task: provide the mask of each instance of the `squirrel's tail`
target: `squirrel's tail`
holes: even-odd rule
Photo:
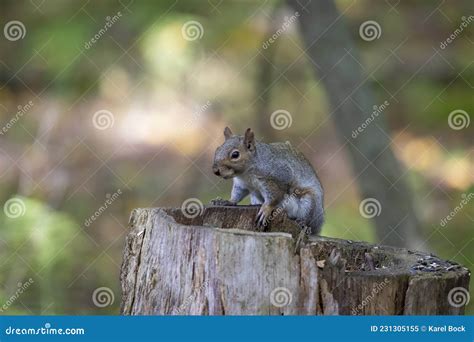
[[[310,234],[313,235],[319,235],[321,231],[322,226],[324,222],[324,212],[322,206],[318,206],[316,207],[315,207],[309,220],[307,224],[310,228]]]
[[[324,213],[322,193],[321,191],[321,196],[318,196],[318,192],[312,196],[312,209],[309,216],[307,220],[307,224],[310,228],[310,235],[319,235],[321,231],[322,226],[324,222]]]

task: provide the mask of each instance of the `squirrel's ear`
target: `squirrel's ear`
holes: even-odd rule
[[[230,128],[229,127],[225,127],[224,132],[225,140],[226,140],[232,137],[233,135],[233,134]]]
[[[251,152],[255,150],[255,143],[254,132],[249,128],[248,128],[245,133],[244,138],[244,146],[245,146],[247,150],[251,151]]]

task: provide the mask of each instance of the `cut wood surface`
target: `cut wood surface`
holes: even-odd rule
[[[193,215],[185,215],[180,209],[166,208],[135,209],[131,215],[129,232],[126,241],[121,272],[122,298],[121,313],[127,315],[363,315],[458,315],[464,312],[462,300],[469,283],[469,270],[453,262],[440,259],[433,255],[397,248],[323,237],[302,237],[299,226],[282,214],[275,217],[265,232],[256,231],[254,222],[258,207],[252,206],[218,207],[209,205]]]

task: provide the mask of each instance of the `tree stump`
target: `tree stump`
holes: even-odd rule
[[[240,206],[228,207],[208,206],[191,216],[179,209],[167,208],[136,209],[132,212],[121,272],[122,298],[121,313],[127,315],[456,315],[464,313],[470,274],[469,270],[451,261],[442,260],[435,256],[403,249],[323,237],[304,237],[300,228],[283,214],[276,215],[265,232],[256,231],[254,222],[258,206]]]

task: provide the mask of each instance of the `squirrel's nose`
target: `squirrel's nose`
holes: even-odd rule
[[[220,176],[220,172],[219,169],[215,163],[212,168],[215,175]]]

